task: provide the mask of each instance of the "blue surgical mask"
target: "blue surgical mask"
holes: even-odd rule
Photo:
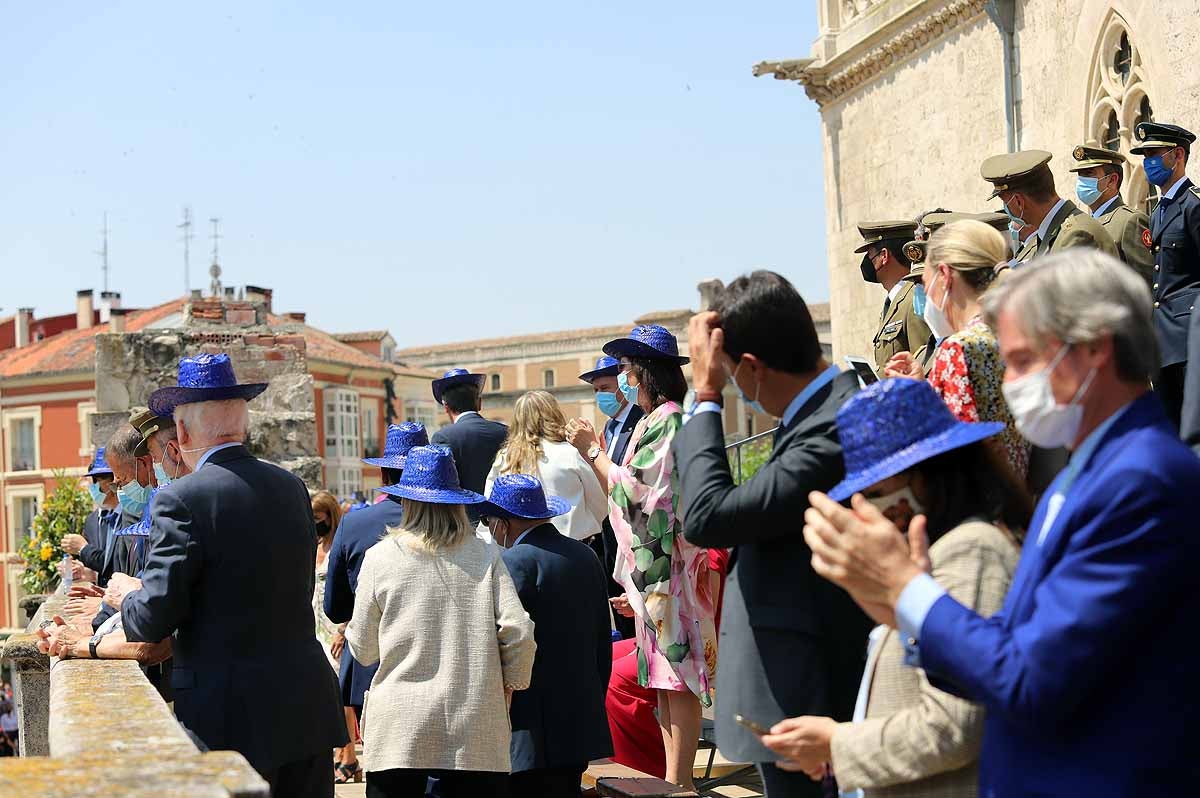
[[[598,407],[604,414],[610,417],[616,417],[620,410],[621,404],[614,392],[599,392],[595,394],[595,400]]]
[[[156,481],[159,488],[164,487],[172,482],[161,462],[154,462],[154,470]]]
[[[126,485],[118,488],[117,495],[121,508],[128,514],[140,517],[147,506],[152,491],[150,487],[141,485],[136,478],[136,463],[135,465],[135,478]]]
[[[623,371],[617,375],[618,387],[627,401],[632,404],[636,404],[638,395],[638,387],[629,385],[626,377],[627,372]]]
[[[757,386],[755,396],[753,400],[750,399],[736,382],[736,378],[737,372],[743,361],[741,359],[730,378],[738,392],[741,399],[745,405],[760,413],[766,414],[765,410],[759,402],[758,398],[761,391],[761,383]]]
[[[1076,195],[1086,205],[1090,206],[1099,200],[1102,193],[1098,187],[1098,178],[1078,176],[1077,180]]]
[[[1163,161],[1164,155],[1159,155],[1144,157],[1143,164],[1144,170],[1148,181],[1153,184],[1160,187],[1164,186],[1173,174],[1173,168],[1168,168]]]
[[[87,485],[87,487],[94,504],[98,507],[102,505],[107,495],[102,491],[97,483],[93,482]]]
[[[924,287],[921,283],[917,283],[914,288],[913,297],[913,307],[914,311],[917,316],[923,316],[924,309],[927,297]]]
[[[1002,203],[1003,212],[1010,218],[1010,229],[1014,228],[1018,231],[1026,225],[1026,221],[1022,218],[1014,214],[1008,207],[1007,202]]]

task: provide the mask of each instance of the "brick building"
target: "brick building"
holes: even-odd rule
[[[247,289],[244,301],[181,297],[147,309],[106,308],[104,325],[91,307],[91,293],[80,292],[78,323],[36,342],[29,336],[0,355],[0,558],[10,560],[46,496],[53,490],[56,472],[82,477],[96,442],[103,442],[131,405],[143,404],[150,391],[171,379],[180,353],[229,348],[242,352],[238,367],[241,379],[271,379],[272,389],[252,405],[251,444],[259,455],[278,461],[292,460],[311,487],[326,487],[343,498],[378,486],[378,470],[363,466],[360,458],[378,453],[388,421],[411,419],[431,422],[436,413],[429,386],[434,374],[423,369],[397,365],[306,324],[304,314],[274,314],[269,289]],[[0,578],[0,626],[15,626],[20,564],[8,561]],[[282,389],[275,390],[276,378],[283,366],[298,370],[301,378],[281,381]],[[377,337],[376,347],[390,335]]]

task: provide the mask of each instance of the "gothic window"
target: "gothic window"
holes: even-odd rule
[[[1123,176],[1122,192],[1128,204],[1150,212],[1157,201],[1157,190],[1150,186],[1144,175],[1141,157],[1130,156],[1129,149],[1135,144],[1134,131],[1138,122],[1152,120],[1151,92],[1136,41],[1123,17],[1113,10],[1106,20],[1093,55],[1085,138],[1088,144],[1122,152],[1128,157]]]

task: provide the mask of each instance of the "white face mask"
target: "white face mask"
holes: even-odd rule
[[[937,307],[932,295],[932,288],[942,276],[940,272],[934,277],[927,294],[922,316],[930,330],[939,342],[956,331],[946,316],[944,310],[948,304],[949,294],[949,286],[947,285],[941,308]]]
[[[1070,348],[1070,344],[1064,344],[1055,357],[1045,368],[1002,385],[1002,392],[1012,414],[1018,431],[1033,444],[1042,448],[1055,448],[1068,446],[1074,443],[1083,417],[1083,408],[1079,403],[1088,390],[1096,372],[1092,369],[1070,402],[1066,405],[1058,404],[1051,387],[1050,376]]]
[[[900,489],[882,496],[874,497],[865,497],[872,504],[887,518],[895,524],[903,532],[907,532],[908,525],[914,515],[921,514],[924,510],[923,506],[913,493],[910,486],[906,485]]]

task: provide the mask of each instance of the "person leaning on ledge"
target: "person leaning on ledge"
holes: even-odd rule
[[[1028,795],[1095,798],[1185,793],[1200,781],[1200,733],[1190,708],[1200,705],[1200,685],[1187,649],[1200,610],[1200,594],[1194,586],[1200,539],[1196,534],[1195,497],[1200,491],[1200,461],[1177,437],[1157,397],[1146,388],[1158,358],[1146,285],[1134,271],[1110,256],[1081,250],[1044,259],[1036,269],[1019,270],[984,296],[985,319],[997,331],[1006,368],[1004,390],[1020,430],[1038,446],[1068,446],[1072,458],[1038,503],[1006,602],[998,613],[986,619],[958,602],[910,556],[909,545],[893,523],[857,493],[849,509],[816,492],[803,529],[816,571],[847,590],[877,620],[901,631],[910,665],[923,667],[934,686],[987,706],[980,766],[981,796]]]

